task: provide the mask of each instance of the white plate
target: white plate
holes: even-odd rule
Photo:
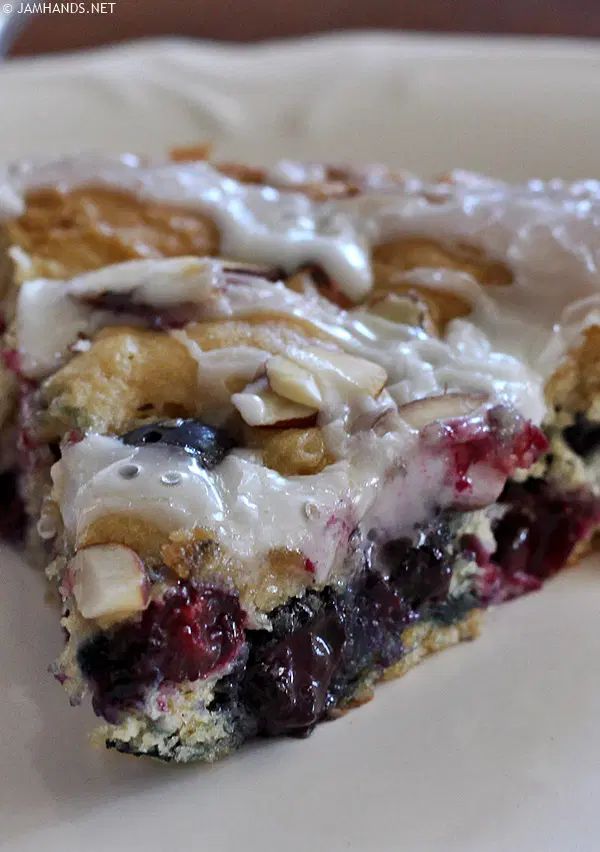
[[[172,768],[93,750],[86,743],[92,712],[70,709],[62,691],[45,670],[61,645],[56,612],[44,600],[44,581],[5,548],[0,557],[0,844],[11,852],[197,849],[260,852],[308,850],[431,850],[437,852],[593,852],[600,844],[600,701],[599,656],[600,578],[593,564],[561,576],[542,591],[489,614],[483,638],[431,659],[404,679],[380,688],[375,701],[333,724],[321,726],[308,741],[285,740],[260,743],[215,767]],[[461,165],[509,176],[598,176],[600,67],[596,45],[356,36],[281,46],[234,48],[164,42],[71,57],[13,63],[0,70],[0,159],[86,149],[159,151],[165,147],[211,137],[222,155],[260,161],[286,155],[329,159],[382,159],[430,173]]]
[[[363,34],[247,47],[228,47],[182,41],[150,42],[69,57],[14,61],[0,71],[0,159],[91,149],[161,152],[168,146],[213,139],[220,155],[261,162],[283,156],[321,159],[380,160],[429,174],[460,166],[511,178],[597,176],[600,171],[600,50],[596,42],[513,39],[451,39]]]

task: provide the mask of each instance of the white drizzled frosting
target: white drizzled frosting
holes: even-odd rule
[[[443,483],[449,460],[442,454],[431,455],[416,449],[416,436],[404,432],[375,437],[366,433],[354,440],[349,457],[330,466],[317,475],[285,477],[265,467],[248,451],[233,451],[214,470],[206,471],[186,452],[160,446],[130,447],[115,438],[93,435],[65,449],[62,459],[53,469],[56,497],[61,505],[66,531],[73,544],[80,542],[91,524],[104,514],[113,512],[140,516],[164,530],[202,528],[208,530],[238,558],[249,563],[266,556],[273,547],[298,550],[315,565],[317,580],[322,582],[345,557],[350,534],[358,525],[365,536],[372,524],[385,536],[396,536],[409,532],[415,523],[423,522],[434,507],[448,505],[455,499],[454,489]],[[493,488],[490,498],[494,500],[503,483],[490,474],[485,485],[476,486],[476,496],[480,496],[482,487]],[[409,462],[404,459],[408,446],[412,449]]]
[[[294,187],[298,185],[305,185],[313,183],[319,183],[326,180],[326,169],[322,164],[316,163],[302,163],[295,161],[285,160],[281,160],[270,169],[267,175],[267,180],[279,185]]]
[[[171,203],[205,212],[217,223],[222,233],[221,250],[224,256],[254,258],[255,262],[271,263],[292,271],[307,260],[322,264],[334,278],[347,283],[350,292],[357,298],[367,293],[371,282],[368,243],[357,221],[358,210],[344,210],[313,201],[301,193],[282,192],[272,187],[244,184],[227,177],[204,162],[143,167],[136,158],[114,159],[101,158],[96,164],[87,157],[80,163],[75,159],[44,165],[25,164],[14,168],[5,175],[6,185],[12,189],[11,199],[33,186],[53,185],[65,189],[87,183],[115,188],[133,193],[140,198]],[[14,204],[10,203],[7,213],[14,216]]]
[[[317,202],[299,193],[237,183],[204,163],[143,166],[134,157],[120,160],[76,159],[44,166],[24,165],[9,172],[0,195],[10,216],[16,198],[30,187],[48,184],[68,188],[84,184],[104,185],[208,213],[221,230],[223,255],[254,263],[271,263],[290,271],[307,262],[319,262],[348,297],[359,301],[371,287],[370,247],[402,233],[474,245],[511,267],[513,282],[505,286],[483,286],[466,274],[448,270],[413,270],[407,277],[418,286],[455,293],[472,306],[468,317],[451,321],[440,339],[420,329],[386,320],[362,308],[344,311],[312,292],[300,295],[278,283],[226,274],[219,262],[186,258],[123,263],[67,282],[28,282],[22,287],[16,319],[24,372],[38,378],[53,370],[79,335],[89,335],[116,317],[87,303],[105,291],[131,294],[132,301],[159,308],[193,302],[202,318],[241,317],[250,313],[282,313],[309,321],[345,351],[379,363],[388,373],[386,396],[392,406],[449,391],[485,393],[491,400],[507,402],[538,423],[544,416],[543,384],[583,328],[600,317],[600,185],[592,181],[570,185],[558,181],[514,186],[458,172],[452,186],[428,187],[415,179],[392,191],[370,191],[357,197]],[[341,539],[337,527],[353,526],[372,515],[420,519],[439,495],[444,457],[424,460],[414,449],[414,433],[400,427],[387,439],[368,432],[341,443],[340,461],[314,476],[283,478],[243,452],[231,454],[214,472],[201,471],[189,458],[154,448],[132,449],[113,439],[91,436],[67,451],[56,472],[67,529],[74,538],[103,511],[135,511],[168,527],[205,525],[242,558],[276,546],[297,547],[326,575],[336,561]],[[213,353],[206,353],[183,331],[174,333],[198,362],[199,376],[225,387]],[[251,382],[268,355],[253,347],[231,353],[231,366]],[[317,172],[285,163],[273,177],[291,185],[316,178]],[[145,473],[131,483],[118,476],[118,465],[135,459]],[[328,434],[350,421],[340,412],[328,411]],[[181,482],[169,491],[160,478],[171,470]],[[482,488],[492,496],[498,483],[488,478]]]
[[[34,379],[44,376],[58,365],[79,335],[92,333],[104,325],[132,321],[132,316],[92,307],[88,301],[107,292],[131,295],[132,303],[163,308],[184,302],[198,306],[203,318],[242,317],[249,313],[275,312],[307,320],[344,350],[380,364],[387,371],[389,391],[398,404],[449,390],[484,393],[510,403],[533,420],[540,421],[544,411],[540,377],[517,358],[493,349],[485,334],[472,323],[457,320],[450,324],[445,340],[428,335],[421,329],[392,322],[361,309],[343,311],[315,293],[304,296],[287,289],[282,283],[224,273],[221,263],[208,259],[182,258],[175,259],[132,261],[82,275],[68,282],[37,280],[24,283],[20,291],[17,315],[18,340],[23,372]],[[268,355],[257,350],[216,354],[205,352],[184,331],[173,332],[198,362],[200,384],[214,376],[218,356],[229,371],[243,372],[251,382]],[[240,361],[247,354],[247,365]]]
[[[172,305],[185,304],[200,304],[214,292],[222,264],[209,258],[184,257],[157,261],[145,260],[117,264],[76,277],[67,282],[42,279],[26,281],[19,290],[17,309],[17,335],[23,373],[32,378],[41,378],[56,368],[80,335],[89,335],[100,328],[118,321],[114,312],[93,306],[93,300],[106,294],[126,295],[133,306],[140,304],[154,306],[159,310]]]
[[[399,234],[414,234],[452,241],[466,241],[510,265],[514,278],[511,286],[483,288],[467,276],[447,271],[418,275],[421,285],[470,293],[475,310],[473,319],[498,349],[523,356],[545,377],[556,364],[541,361],[550,333],[560,338],[560,326],[564,311],[572,311],[572,304],[598,294],[600,278],[600,184],[594,180],[569,184],[558,180],[513,186],[467,173],[456,172],[453,185],[427,185],[413,178],[396,190],[371,191],[355,197],[316,202],[297,192],[278,190],[272,187],[242,184],[223,175],[204,162],[142,165],[138,158],[129,155],[121,158],[83,157],[45,163],[23,163],[6,169],[0,180],[0,214],[14,215],[16,201],[31,187],[50,185],[66,189],[87,184],[117,188],[147,199],[169,202],[208,213],[222,230],[222,254],[249,261],[272,263],[289,270],[309,261],[321,263],[347,296],[357,300],[369,290],[371,279],[369,255],[371,245]],[[279,179],[288,175],[290,184],[313,174],[314,168],[285,163],[273,176]],[[565,351],[559,344],[551,352]]]

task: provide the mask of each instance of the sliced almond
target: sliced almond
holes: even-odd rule
[[[148,598],[147,580],[143,563],[135,551],[123,545],[117,544],[91,545],[79,551],[70,562],[67,568],[67,576],[79,611],[84,618],[93,619],[119,616],[124,617],[143,610],[146,606]]]
[[[419,430],[430,423],[439,420],[446,420],[471,414],[486,402],[487,396],[474,394],[448,393],[441,395],[415,400],[400,407],[399,414],[412,428]]]
[[[426,303],[415,294],[384,293],[375,295],[368,309],[372,313],[389,321],[422,328],[431,334],[435,332],[434,326]]]
[[[232,393],[240,392],[260,375],[264,375],[264,367],[271,354],[254,346],[239,345],[203,351],[197,343],[186,336],[185,332],[175,331],[172,335],[185,345],[198,364],[198,379],[204,395],[220,404],[229,403]]]
[[[301,421],[316,415],[316,408],[297,403],[283,397],[272,390],[265,381],[260,381],[247,387],[245,391],[235,394],[231,398],[234,405],[240,413],[244,421],[250,426],[267,426],[290,421]]]
[[[317,346],[308,346],[301,350],[295,350],[289,355],[296,363],[312,372],[324,398],[333,391],[340,395],[345,396],[360,392],[373,396],[377,396],[384,386],[387,379],[386,371],[379,365],[371,361],[337,350],[332,350]]]
[[[311,407],[319,407],[323,400],[321,392],[313,374],[285,356],[274,356],[267,361],[266,372],[271,388],[279,395],[294,402]]]
[[[274,266],[238,262],[234,260],[224,259],[221,261],[224,274],[243,276],[258,277],[274,282],[281,280],[285,277],[281,268]]]

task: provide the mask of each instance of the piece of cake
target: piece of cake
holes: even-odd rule
[[[380,167],[358,169],[282,163],[268,171],[177,157],[175,162],[147,163],[130,156],[119,159],[83,157],[8,168],[0,183],[4,251],[0,263],[5,333],[0,414],[3,424],[1,484],[7,515],[16,475],[31,556],[41,556],[62,600],[66,648],[53,670],[75,704],[88,691],[103,725],[98,735],[110,748],[172,760],[216,759],[255,735],[308,734],[317,723],[368,699],[378,679],[397,676],[432,652],[477,634],[484,607],[533,590],[586,549],[600,523],[600,277],[598,272],[600,187],[596,182],[508,184],[460,172],[434,184]],[[18,526],[15,501],[9,526]]]

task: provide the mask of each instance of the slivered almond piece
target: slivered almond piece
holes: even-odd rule
[[[323,400],[321,392],[313,374],[308,370],[286,357],[277,355],[267,360],[266,371],[271,388],[279,395],[299,404],[318,408]]]
[[[285,276],[280,267],[258,264],[243,263],[234,260],[224,259],[221,261],[224,274],[233,274],[241,276],[259,277],[274,282],[282,279]]]
[[[270,388],[265,380],[261,380],[247,387],[243,392],[232,395],[231,401],[240,413],[244,421],[250,426],[268,426],[283,422],[303,420],[312,417],[316,412],[316,408],[294,402],[279,395]]]
[[[430,334],[436,332],[426,303],[414,294],[383,293],[385,294],[376,294],[368,307],[369,312],[392,322],[423,328]]]
[[[308,346],[301,350],[295,350],[289,353],[289,357],[301,366],[312,372],[321,391],[325,397],[333,388],[339,395],[346,396],[359,391],[376,397],[384,386],[387,379],[387,373],[381,366],[363,358],[338,351],[316,346]]]
[[[487,395],[448,393],[432,397],[415,400],[400,407],[397,413],[413,428],[419,430],[425,426],[437,420],[446,420],[467,415],[473,412],[487,401]]]
[[[120,544],[103,544],[89,546],[79,551],[70,562],[67,568],[67,576],[78,608],[82,616],[89,619],[120,616],[126,617],[145,608],[148,599],[147,581],[144,566],[140,558],[132,549]]]

